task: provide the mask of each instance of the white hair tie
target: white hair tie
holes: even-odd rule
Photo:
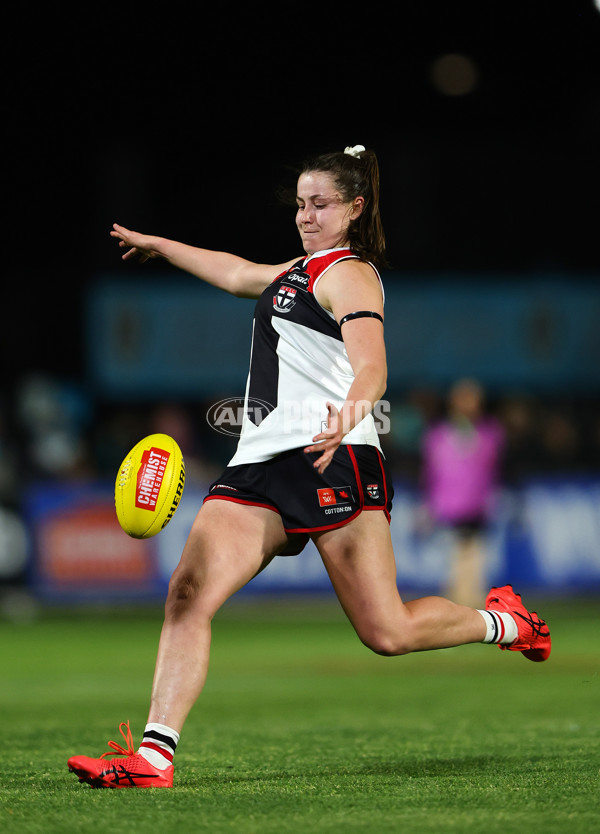
[[[349,155],[355,158],[360,158],[361,153],[365,152],[366,148],[361,145],[357,145],[352,147],[345,147],[344,153]]]

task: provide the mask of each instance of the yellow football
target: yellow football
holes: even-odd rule
[[[179,504],[185,484],[185,466],[181,451],[175,440],[166,434],[151,434],[136,444],[123,461],[117,475],[115,486],[115,505],[118,521],[123,530],[131,537],[141,539],[152,537],[165,527],[172,518]]]

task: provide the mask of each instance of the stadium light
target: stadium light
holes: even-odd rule
[[[478,69],[474,61],[466,55],[451,53],[440,56],[432,62],[430,73],[431,82],[436,90],[445,95],[457,97],[469,94],[477,87],[479,79]]]

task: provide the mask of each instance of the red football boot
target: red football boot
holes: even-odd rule
[[[92,758],[85,756],[73,756],[68,761],[69,770],[77,775],[80,782],[86,782],[94,788],[168,788],[172,787],[174,769],[172,765],[163,770],[155,767],[135,751],[129,722],[122,722],[118,727],[127,745],[127,749],[112,740],[107,743],[115,753],[108,751],[99,758]],[[122,754],[125,758],[113,758],[110,762],[104,759],[118,754]],[[126,727],[127,733],[122,729]]]
[[[518,632],[516,640],[511,645],[498,644],[500,649],[504,650],[521,651],[525,657],[536,662],[546,661],[551,653],[551,641],[550,632],[546,623],[540,618],[536,612],[529,612],[522,603],[521,596],[515,593],[511,585],[499,587],[492,587],[486,599],[486,609],[510,613],[516,621]]]

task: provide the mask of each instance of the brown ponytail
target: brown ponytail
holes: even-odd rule
[[[372,262],[378,269],[387,266],[385,255],[385,238],[379,208],[379,195],[380,187],[379,166],[375,152],[366,149],[355,156],[346,152],[335,152],[321,155],[304,163],[301,173],[318,172],[328,173],[333,177],[336,187],[346,203],[361,195],[365,201],[363,210],[357,219],[350,222],[348,232],[350,248],[363,260]]]

